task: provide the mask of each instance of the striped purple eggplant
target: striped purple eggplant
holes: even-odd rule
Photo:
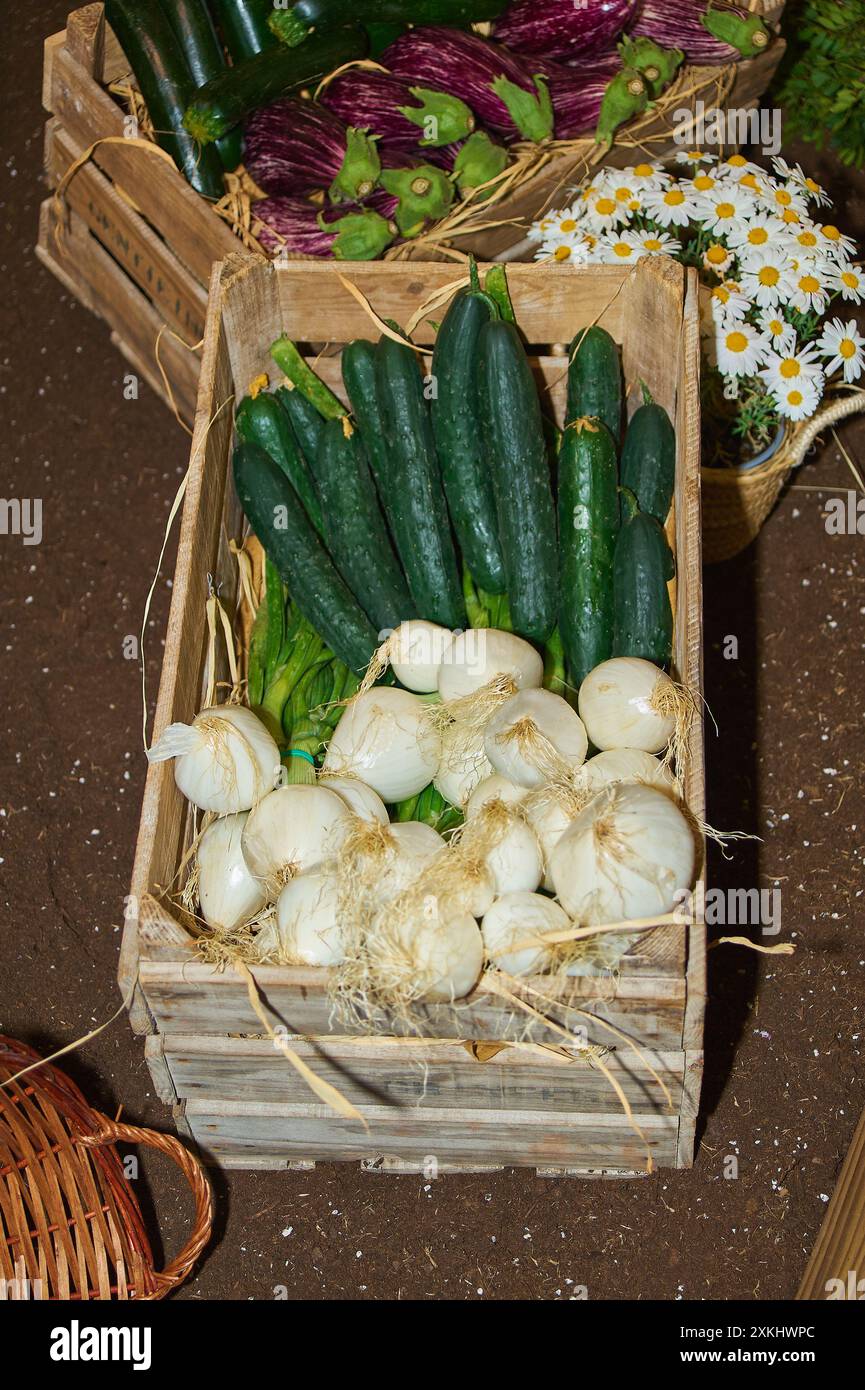
[[[630,34],[650,38],[664,47],[683,49],[687,63],[695,65],[726,65],[746,56],[753,56],[766,48],[771,36],[759,16],[741,8],[730,5],[708,7],[702,0],[639,0],[634,21],[629,27]]]
[[[343,121],[366,128],[392,145],[409,151],[444,146],[464,138],[474,130],[475,118],[469,107],[456,96],[419,86],[413,87],[389,73],[359,68],[349,68],[326,86],[319,96],[320,102]]]
[[[553,114],[545,84],[535,80],[531,59],[524,60],[501,45],[474,34],[439,26],[414,28],[398,38],[382,55],[382,64],[407,82],[425,84],[460,97],[490,130],[508,139],[544,140],[552,134]]]
[[[553,107],[555,123],[555,139],[566,140],[584,136],[595,130],[605,92],[610,81],[622,68],[622,60],[615,49],[592,58],[590,72],[583,67],[576,69],[546,58],[538,60],[540,64],[539,70],[547,81]]]
[[[381,168],[375,142],[365,132],[346,125],[335,115],[309,100],[289,98],[277,102],[255,113],[245,128],[245,165],[256,183],[266,194],[296,197],[327,188],[334,203],[364,199],[375,186]]]
[[[306,256],[352,260],[369,260],[377,258],[394,239],[396,228],[374,210],[353,208],[349,211],[331,208],[323,211],[304,199],[288,197],[274,197],[255,202],[253,212],[259,223],[254,229],[263,248],[272,255]]]
[[[571,58],[598,53],[610,46],[634,16],[639,0],[565,0],[515,0],[495,24],[494,37],[521,54],[539,54]]]

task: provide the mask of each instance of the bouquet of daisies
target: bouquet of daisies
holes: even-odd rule
[[[699,269],[703,342],[705,360],[704,401],[709,418],[729,417],[732,429],[754,449],[765,448],[786,421],[799,422],[813,415],[827,390],[857,381],[863,371],[865,343],[854,319],[838,316],[846,304],[859,305],[865,293],[865,276],[857,264],[857,246],[831,222],[821,220],[830,201],[821,186],[779,157],[773,160],[774,175],[736,154],[724,160],[699,151],[682,151],[673,170],[649,161],[623,170],[603,169],[578,190],[570,207],[550,213],[534,224],[530,236],[540,243],[536,259],[576,264],[631,264],[644,256],[669,255]]]

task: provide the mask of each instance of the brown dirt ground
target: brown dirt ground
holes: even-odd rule
[[[218,1179],[218,1234],[209,1255],[178,1297],[268,1300],[281,1285],[291,1299],[566,1299],[583,1283],[592,1299],[767,1299],[793,1296],[865,1097],[862,1045],[865,944],[861,904],[863,832],[863,537],[827,537],[824,502],[853,484],[832,440],[801,473],[749,553],[706,574],[706,692],[720,732],[709,740],[709,813],[712,824],[756,831],[764,840],[735,846],[727,863],[714,853],[710,881],[719,886],[783,888],[783,937],[798,944],[794,958],[760,958],[728,946],[711,952],[706,1080],[697,1161],[692,1171],[621,1184],[542,1180],[521,1171],[437,1181],[366,1175],[351,1167],[324,1166],[309,1174],[238,1174]],[[104,327],[66,295],[34,259],[43,115],[39,107],[41,39],[63,24],[65,4],[52,0],[20,19],[3,53],[2,316],[3,496],[42,496],[46,531],[39,548],[2,536],[0,819],[0,1030],[48,1050],[88,1031],[117,1008],[115,969],[144,776],[138,666],[122,655],[122,638],[136,631],[170,503],[185,466],[187,439],[146,387],[137,403],[122,399],[122,366]],[[144,1124],[166,1125],[166,1112],[153,1096],[140,1045],[122,1019],[67,1063],[95,1103]],[[149,1191],[167,1249],[176,1250],[187,1228],[188,1204],[172,1172],[148,1162]],[[793,151],[833,182],[844,228],[865,239],[865,185],[805,148]],[[170,583],[160,580],[149,630],[148,679],[155,691]],[[852,455],[865,459],[865,425],[848,424],[840,434]],[[722,643],[736,635],[739,659],[723,659]],[[738,1180],[723,1178],[728,1155],[738,1158]]]

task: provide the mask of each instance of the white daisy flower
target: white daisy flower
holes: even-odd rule
[[[670,233],[650,230],[645,230],[638,233],[644,253],[648,255],[659,255],[664,254],[675,257],[682,251],[682,243],[673,237]]]
[[[740,178],[744,175],[750,173],[759,178],[766,178],[765,171],[742,155],[736,153],[723,160],[719,161],[717,168],[725,177],[733,177]]]
[[[764,358],[767,347],[767,337],[750,324],[744,322],[728,323],[718,326],[715,341],[715,355],[718,368],[724,375],[737,377],[754,375]]]
[[[796,330],[782,315],[781,310],[777,308],[768,308],[763,310],[759,316],[760,327],[768,334],[773,349],[779,353],[795,352],[796,342]]]
[[[716,155],[697,149],[693,150],[679,151],[676,156],[676,161],[681,164],[689,164],[697,166],[714,163],[718,160]]]
[[[795,287],[795,274],[790,259],[782,248],[767,247],[762,250],[751,252],[743,262],[740,277],[742,292],[762,308],[772,307],[788,300]]]
[[[830,288],[826,273],[816,264],[806,263],[798,267],[794,274],[794,281],[789,303],[802,314],[812,310],[818,313],[823,313],[828,303]]]
[[[769,247],[786,244],[789,235],[782,221],[777,217],[756,207],[753,215],[745,222],[731,230],[728,237],[730,246],[738,250],[742,248],[741,254],[753,251],[760,252]]]
[[[581,230],[580,223],[584,215],[582,207],[566,208],[544,219],[548,225],[545,234],[549,239],[560,238],[566,240],[570,239]]]
[[[826,366],[826,375],[831,375],[840,368],[843,368],[844,380],[849,383],[858,379],[863,370],[865,341],[859,333],[856,321],[851,319],[846,324],[836,318],[824,325],[823,333],[817,341],[817,347],[823,356],[831,359]]]
[[[699,197],[699,209],[697,215],[705,227],[716,235],[726,235],[734,232],[744,225],[753,214],[755,206],[753,195],[733,185],[728,184]]]
[[[842,263],[838,268],[830,271],[829,278],[832,288],[842,295],[843,300],[860,304],[865,294],[865,276],[855,265]]]
[[[733,281],[726,281],[712,289],[711,295],[711,307],[713,315],[716,321],[738,321],[744,319],[752,307],[751,301],[742,293],[740,284]]]
[[[602,187],[594,189],[585,201],[585,218],[593,231],[598,232],[609,229],[629,219],[629,212],[617,202],[615,197],[606,189]]]
[[[857,254],[856,244],[852,239],[842,234],[834,224],[822,224],[817,227],[818,236],[821,248],[838,260],[852,258]]]
[[[760,171],[760,175],[753,172],[747,172],[738,177],[734,178],[733,182],[757,196],[765,193],[768,185],[767,178],[764,171]]]
[[[732,253],[726,246],[719,242],[711,242],[703,253],[702,262],[705,269],[719,276],[723,277],[732,265],[734,258]]]
[[[806,176],[800,165],[791,165],[783,158],[777,156],[772,159],[773,167],[780,180],[800,186],[810,199],[814,201],[818,206],[831,205],[831,201],[823,188],[817,182]]]
[[[659,164],[648,162],[642,162],[634,166],[629,166],[621,171],[626,180],[634,184],[638,190],[644,191],[650,188],[660,188],[666,186],[672,181],[672,175]]]
[[[707,171],[699,170],[690,181],[690,187],[698,194],[705,195],[722,186],[723,180],[713,173]]]
[[[821,398],[821,388],[819,383],[809,380],[793,385],[788,385],[771,393],[778,412],[781,416],[792,421],[800,421],[813,415]]]
[[[822,387],[823,371],[817,360],[818,353],[816,347],[812,345],[805,346],[797,352],[794,346],[789,349],[784,348],[779,352],[771,350],[767,352],[765,364],[759,375],[764,379],[771,390],[779,392],[793,385],[801,386],[804,382],[813,381]]]
[[[768,185],[760,196],[762,203],[782,215],[786,211],[791,210],[801,216],[807,212],[807,201],[803,189],[795,184],[780,184],[774,180],[769,180]]]
[[[646,254],[639,235],[633,231],[627,230],[606,232],[600,239],[598,247],[600,259],[606,264],[633,264]]]
[[[687,185],[674,184],[662,189],[648,189],[644,195],[643,201],[646,214],[654,221],[664,227],[675,226],[686,226],[697,216],[698,206],[698,198]]]
[[[586,264],[590,261],[593,247],[588,239],[579,234],[568,240],[562,239],[550,240],[545,242],[536,256],[537,260],[549,260],[559,264]]]

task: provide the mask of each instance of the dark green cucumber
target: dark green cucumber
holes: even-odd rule
[[[275,395],[263,392],[254,398],[247,396],[237,410],[235,423],[238,434],[245,442],[253,443],[264,449],[279,466],[290,482],[319,536],[323,534],[321,508],[312,475],[300,450],[290,419]]]
[[[318,31],[356,22],[393,22],[417,25],[437,25],[459,26],[494,19],[506,8],[507,0],[296,0],[290,7],[274,8],[270,22],[273,31],[283,43],[294,46],[304,41],[313,28]]]
[[[275,46],[277,41],[267,24],[273,9],[273,0],[209,0],[218,24],[226,47],[234,63],[239,64]]]
[[[675,573],[674,560],[663,529],[654,517],[639,511],[636,499],[629,489],[622,488],[623,521],[616,546],[614,565],[614,595],[615,615],[613,655],[641,657],[663,667],[670,663],[672,652],[673,618],[668,583]]]
[[[437,333],[431,371],[436,389],[431,406],[434,433],[449,509],[466,565],[480,587],[492,593],[503,593],[507,583],[498,532],[495,496],[489,469],[480,407],[477,376],[478,342],[482,326],[490,321],[492,308],[489,297],[463,289],[456,295]]]
[[[288,417],[310,473],[313,474],[324,422],[320,414],[297,388],[279,387],[274,394]]]
[[[233,460],[235,486],[241,504],[253,530],[289,590],[295,604],[339,659],[355,672],[365,671],[378,642],[376,630],[359,607],[312,527],[279,466],[257,445],[243,442],[235,450]]]
[[[227,68],[226,59],[211,15],[204,0],[160,0],[185,57],[194,86],[198,88]],[[242,133],[238,128],[215,144],[224,169],[232,172],[242,159]]]
[[[416,353],[408,344],[383,336],[376,351],[376,390],[386,445],[384,482],[389,496],[388,509],[397,549],[420,616],[449,628],[465,627],[466,618],[461,579],[452,538],[424,382]]]
[[[563,434],[559,454],[558,479],[558,510],[561,564],[561,589],[559,627],[572,684],[579,686],[589,672],[612,655],[615,616],[613,573],[619,522],[619,503],[615,444],[608,428],[600,419],[585,418],[569,424]]]
[[[570,346],[568,381],[567,422],[586,417],[599,417],[610,431],[618,448],[621,435],[622,413],[622,371],[619,350],[614,340],[604,329],[594,326],[577,334]]]
[[[342,420],[325,421],[317,458],[316,477],[323,510],[325,540],[332,559],[362,608],[381,633],[399,626],[402,621],[418,614],[392,547],[360,435],[356,430],[347,438]]]
[[[224,192],[221,161],[216,151],[202,149],[183,125],[184,110],[195,89],[185,57],[167,16],[157,0],[106,0],[105,13],[131,67],[147,106],[158,144],[170,154],[191,186],[204,197],[219,201]]]
[[[196,93],[185,112],[184,123],[186,130],[203,145],[222,137],[253,111],[308,86],[312,86],[338,66],[366,57],[369,40],[362,29],[346,28],[313,35],[299,49],[292,49],[278,43],[272,48],[246,60],[210,81]]]
[[[346,345],[342,353],[342,371],[343,381],[354,418],[360,430],[370,467],[392,534],[396,534],[393,512],[394,494],[391,490],[388,468],[388,453],[384,435],[384,424],[377,393],[376,380],[377,347],[368,340],[356,340]]]
[[[673,426],[665,409],[654,402],[644,387],[645,403],[636,410],[627,427],[621,458],[621,483],[635,494],[641,511],[650,515],[663,525],[670,510],[675,484],[676,438]]]
[[[556,623],[558,594],[558,571],[555,510],[550,485],[550,468],[537,388],[522,340],[514,324],[493,319],[482,327],[479,338],[479,390],[487,451],[492,477],[513,627],[517,634],[543,642],[549,637]]]

